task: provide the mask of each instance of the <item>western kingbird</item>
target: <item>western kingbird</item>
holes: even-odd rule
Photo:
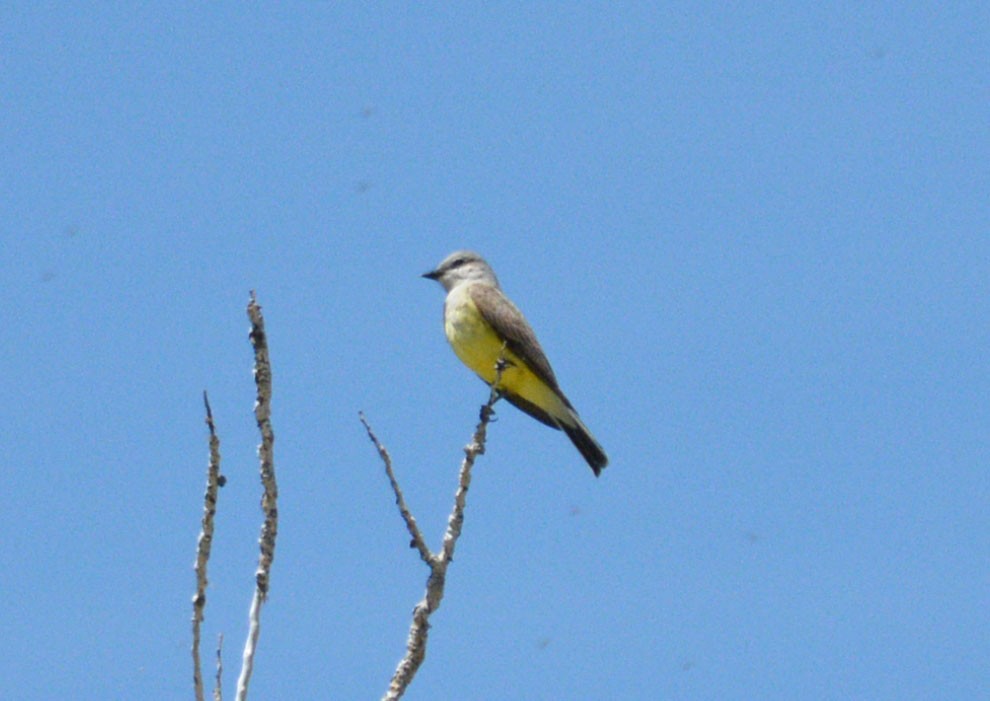
[[[471,251],[457,251],[445,258],[436,269],[422,276],[440,282],[447,292],[444,308],[444,327],[447,339],[460,360],[490,386],[495,382],[497,361],[503,356],[506,364],[497,390],[513,405],[550,427],[563,430],[598,476],[608,461],[605,452],[582,421],[560,388],[550,365],[532,329],[520,311],[502,292],[494,272],[484,259]]]

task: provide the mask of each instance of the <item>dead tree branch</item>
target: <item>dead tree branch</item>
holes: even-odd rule
[[[470,486],[472,469],[477,457],[484,453],[488,425],[494,414],[494,405],[500,397],[498,389],[506,363],[501,357],[496,366],[496,376],[487,402],[481,408],[479,421],[469,444],[464,447],[465,456],[461,464],[453,508],[449,517],[441,548],[436,554],[429,550],[408,507],[394,474],[389,453],[375,435],[362,413],[360,418],[385,465],[387,474],[401,515],[412,538],[411,546],[416,547],[429,570],[424,597],[414,609],[406,646],[406,653],[396,668],[383,701],[396,701],[402,697],[425,658],[431,616],[439,607],[444,594],[447,570],[452,561],[457,541],[462,531],[467,492]]]
[[[224,483],[224,479],[220,472],[220,442],[217,436],[207,393],[203,392],[206,415],[206,423],[210,433],[209,446],[210,453],[201,529],[197,545],[197,554],[194,566],[197,584],[197,589],[193,599],[193,638],[192,653],[194,669],[194,687],[197,701],[204,701],[200,653],[201,624],[205,617],[206,591],[208,586],[207,565],[210,557],[219,489]]]
[[[278,494],[274,465],[273,452],[274,437],[270,420],[272,389],[272,376],[263,317],[253,290],[247,310],[252,326],[249,336],[254,350],[254,373],[257,390],[255,409],[255,417],[261,436],[261,441],[258,451],[263,492],[261,506],[264,516],[259,542],[260,548],[259,563],[255,578],[256,586],[249,616],[249,634],[244,650],[236,697],[238,701],[246,700],[260,628],[260,612],[269,592],[270,574],[274,555],[278,524],[277,498]]]

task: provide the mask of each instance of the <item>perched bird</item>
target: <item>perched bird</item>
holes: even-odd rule
[[[446,336],[456,355],[487,384],[492,385],[496,378],[496,363],[504,356],[505,365],[497,388],[509,402],[546,425],[565,432],[597,476],[608,463],[607,456],[561,390],[553,371],[532,329],[520,311],[502,292],[493,270],[481,256],[471,251],[458,251],[449,255],[434,270],[422,276],[440,283],[447,292],[444,308],[444,327]]]

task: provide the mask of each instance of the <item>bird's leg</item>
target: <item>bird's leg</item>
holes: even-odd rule
[[[511,363],[505,357],[506,342],[503,342],[502,348],[495,364],[495,376],[491,385],[491,390],[489,401],[482,407],[481,416],[482,420],[493,420],[494,416],[494,406],[496,402],[504,396],[504,392],[500,387],[502,376]]]
[[[503,396],[504,392],[500,387],[502,379],[504,373],[512,363],[505,357],[507,342],[504,341],[494,367],[495,371],[495,376],[492,385],[493,390],[497,395],[495,401]]]

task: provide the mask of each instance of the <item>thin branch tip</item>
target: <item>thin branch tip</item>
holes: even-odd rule
[[[197,550],[194,568],[196,579],[196,592],[192,598],[193,608],[193,643],[192,647],[194,690],[197,701],[201,701],[204,697],[200,655],[201,624],[205,617],[205,609],[207,601],[208,575],[208,562],[210,557],[219,490],[225,481],[220,472],[221,459],[220,442],[217,436],[207,393],[204,391],[203,396],[207,423],[209,430],[209,460],[200,533],[197,542]]]

